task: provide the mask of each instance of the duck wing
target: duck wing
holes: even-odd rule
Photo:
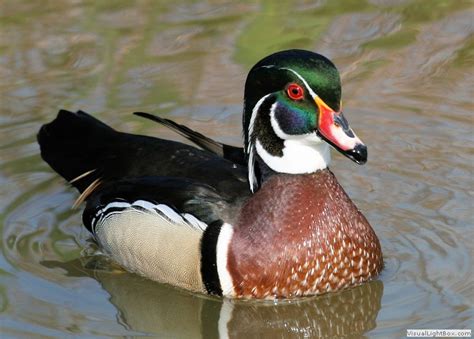
[[[86,207],[83,214],[83,222],[87,229],[94,234],[96,227],[101,220],[106,219],[110,215],[123,212],[131,209],[144,212],[152,212],[158,217],[175,224],[184,224],[201,231],[205,230],[209,224],[221,220],[233,222],[242,204],[247,197],[246,195],[238,197],[224,192],[220,192],[215,188],[197,181],[184,178],[175,177],[149,176],[148,177],[130,178],[105,183],[88,197]]]
[[[40,146],[42,158],[55,170],[82,193],[90,189],[94,190],[97,185],[122,179],[149,176],[176,177],[189,179],[214,188],[219,192],[231,192],[235,196],[246,196],[247,189],[246,169],[218,155],[178,142],[147,136],[130,134],[117,131],[83,111],[73,112],[60,110],[56,118],[51,122],[42,126],[37,137]]]
[[[83,216],[84,224],[91,232],[103,251],[112,257],[115,261],[128,270],[157,281],[195,291],[213,293],[221,293],[216,266],[216,246],[220,228],[230,213],[236,214],[242,201],[235,203],[230,196],[224,196],[212,187],[194,181],[181,178],[161,177],[154,176],[121,180],[102,186],[89,197]]]
[[[128,270],[158,281],[200,292],[221,293],[216,265],[216,248],[220,227],[226,222],[234,223],[242,205],[250,197],[245,168],[216,154],[174,141],[119,132],[82,111],[72,112],[61,110],[55,120],[43,126],[37,135],[43,159],[55,170],[81,192],[80,201],[87,201],[83,216],[84,225],[91,232],[103,251]]]
[[[194,143],[201,148],[242,166],[247,166],[245,159],[243,148],[229,145],[218,142],[195,131],[186,126],[177,123],[169,119],[159,117],[159,116],[144,112],[135,112],[134,114],[154,121],[167,127]]]

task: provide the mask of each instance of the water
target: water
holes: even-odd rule
[[[81,1],[41,2],[6,0],[0,6],[0,175],[1,193],[0,318],[1,334],[7,337],[54,336],[118,336],[151,335],[174,338],[225,336],[236,337],[405,337],[407,328],[473,328],[473,279],[473,109],[474,10],[469,1],[313,1],[209,2],[174,1],[106,2]],[[35,137],[40,125],[53,119],[59,108],[87,110],[113,126],[126,131],[179,139],[171,132],[130,114],[134,111],[150,111],[188,125],[224,142],[240,145],[240,120],[243,86],[247,72],[258,59],[274,51],[294,47],[314,50],[331,57],[342,73],[345,114],[355,131],[369,146],[369,163],[361,168],[335,153],[332,168],[339,180],[375,228],[383,246],[386,267],[378,280],[340,293],[278,303],[231,301],[195,295],[147,280],[123,271],[100,254],[81,225],[81,210],[70,209],[77,194],[40,159]]]

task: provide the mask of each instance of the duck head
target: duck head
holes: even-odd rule
[[[310,173],[326,168],[330,161],[329,145],[360,165],[367,161],[367,148],[354,133],[342,113],[341,102],[341,86],[339,74],[333,63],[322,55],[303,50],[288,50],[273,54],[263,59],[252,68],[246,80],[245,89],[243,124],[245,144],[245,153],[248,161],[249,181],[251,190],[255,192],[268,175],[275,172],[295,174]]]

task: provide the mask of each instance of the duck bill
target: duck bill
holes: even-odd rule
[[[367,148],[351,129],[347,121],[341,112],[336,112],[332,109],[320,98],[316,96],[315,101],[319,109],[319,116],[317,134],[342,154],[359,164],[365,164],[367,160]]]

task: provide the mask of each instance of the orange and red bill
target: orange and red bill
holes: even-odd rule
[[[341,112],[336,112],[332,109],[320,98],[317,95],[314,99],[319,109],[319,115],[317,132],[319,136],[344,155],[359,164],[364,164],[367,160],[367,148],[351,129],[347,121]]]

